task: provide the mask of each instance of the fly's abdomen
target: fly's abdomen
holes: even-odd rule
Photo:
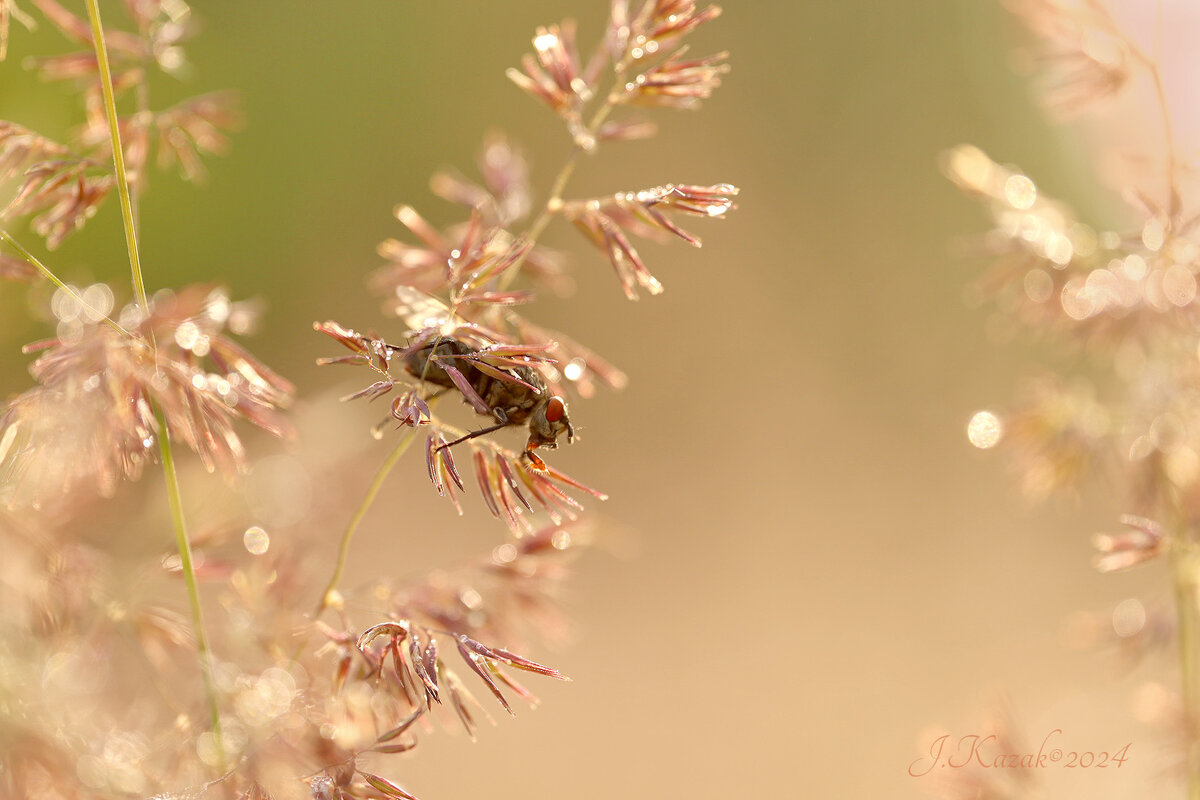
[[[468,346],[456,339],[444,338],[435,345],[433,342],[410,353],[406,356],[404,364],[406,371],[414,377],[436,385],[448,388],[455,388],[454,382],[438,362],[438,358],[444,358],[462,371],[466,368],[465,374],[476,372],[463,359],[450,357],[463,355],[472,352]],[[473,376],[468,374],[468,381]]]
[[[546,391],[544,380],[535,369],[523,367],[507,368],[501,370],[514,376],[517,380],[505,380],[478,368],[468,356],[478,352],[459,340],[445,337],[435,345],[433,342],[410,353],[405,357],[404,366],[408,373],[431,384],[461,390],[446,371],[443,365],[451,365],[460,372],[466,381],[492,413],[502,410],[509,424],[523,424],[541,400]]]

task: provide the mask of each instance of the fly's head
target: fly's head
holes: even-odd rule
[[[565,399],[555,394],[541,400],[531,414],[528,421],[529,435],[526,447],[527,454],[539,447],[556,448],[558,436],[565,432],[569,443],[573,440],[574,431],[569,418]]]

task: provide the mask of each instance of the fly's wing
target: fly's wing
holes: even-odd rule
[[[409,286],[397,286],[388,304],[387,310],[397,316],[411,332],[418,334],[431,329],[444,335],[449,335],[452,331],[451,326],[458,327],[462,322],[445,303],[432,295]]]
[[[456,388],[479,414],[489,415],[492,411],[475,387],[479,382],[478,372],[471,360],[476,350],[494,345],[498,342],[495,335],[457,314],[441,300],[421,290],[406,286],[399,286],[395,290],[389,309],[399,317],[408,328],[409,344],[397,354],[408,372],[415,377],[448,388]]]
[[[627,384],[627,376],[621,370],[588,348],[557,331],[536,325],[516,313],[510,312],[505,318],[517,333],[519,340],[533,346],[541,347],[550,358],[538,366],[543,377],[554,393],[562,394],[564,385],[571,385],[583,397],[592,397],[598,383],[619,390]]]
[[[396,287],[385,309],[398,317],[406,327],[407,346],[394,349],[393,354],[412,376],[449,388],[455,385],[446,372],[432,362],[435,352],[455,352],[454,345],[458,344],[449,336],[459,321],[448,306],[436,297],[413,287],[401,285]]]
[[[421,290],[406,286],[396,287],[386,309],[401,319],[407,327],[410,349],[441,339],[459,339],[471,349],[483,349],[494,345],[509,343],[509,337],[477,321],[466,311],[459,313],[438,298]]]

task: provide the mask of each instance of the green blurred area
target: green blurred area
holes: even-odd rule
[[[1012,25],[994,3],[958,0],[730,1],[721,17],[695,34],[694,54],[729,49],[732,72],[700,113],[657,113],[658,139],[606,146],[580,170],[568,194],[582,196],[663,184],[735,182],[743,192],[729,221],[691,224],[706,246],[646,246],[645,255],[667,292],[628,304],[604,260],[565,227],[552,227],[548,242],[572,252],[579,289],[574,299],[541,302],[533,317],[590,345],[631,373],[631,388],[572,408],[585,436],[562,456],[569,471],[613,494],[605,514],[643,538],[641,559],[585,573],[578,602],[582,642],[563,665],[586,688],[557,691],[534,723],[506,721],[475,751],[436,739],[408,768],[416,783],[469,794],[718,798],[746,794],[756,782],[776,795],[918,797],[921,789],[903,774],[925,724],[966,718],[979,683],[1026,679],[1027,696],[1045,699],[1060,683],[1032,684],[1031,655],[974,623],[978,606],[955,607],[956,592],[990,591],[986,614],[1011,614],[1010,635],[1043,611],[1037,642],[1053,638],[1052,610],[1103,593],[1087,576],[1064,581],[1062,564],[1085,565],[1086,544],[1016,511],[1000,465],[971,458],[962,440],[965,421],[979,405],[1008,398],[1028,353],[988,342],[982,315],[963,306],[962,291],[981,265],[952,255],[957,239],[983,230],[983,216],[938,173],[939,153],[966,141],[1035,175],[1048,193],[1077,203],[1085,215],[1110,213],[1089,179],[1087,159],[1035,107],[1027,82],[1009,71]],[[291,3],[278,0],[215,0],[194,5],[205,29],[186,47],[196,73],[186,85],[156,80],[153,104],[227,87],[242,93],[247,124],[201,188],[155,174],[143,203],[143,259],[150,288],[214,281],[267,301],[267,317],[249,347],[311,395],[346,380],[312,365],[336,346],[310,329],[314,319],[396,333],[364,286],[379,240],[403,234],[390,209],[408,202],[437,225],[457,221],[459,214],[427,191],[429,174],[451,165],[470,175],[484,131],[501,127],[525,146],[542,192],[568,152],[569,140],[552,114],[517,90],[502,74],[528,51],[533,28],[573,15],[589,48],[607,11],[604,0],[449,4],[386,0]],[[28,54],[63,49],[55,33],[15,30],[10,61],[0,68],[0,116],[58,135],[80,119],[69,93],[18,69]],[[114,197],[94,220],[46,261],[65,278],[127,284],[124,245]],[[26,387],[20,344],[50,333],[27,317],[23,285],[0,285],[0,391]],[[1054,587],[1036,596],[1009,598],[1016,570],[1031,586]],[[392,516],[367,543],[399,539]],[[740,640],[732,653],[713,641],[719,634]]]
[[[312,10],[274,2],[215,2],[196,5],[204,30],[186,47],[195,73],[184,85],[165,76],[154,81],[152,105],[165,106],[194,93],[233,88],[242,94],[247,122],[227,158],[209,158],[210,180],[198,189],[171,175],[154,174],[143,204],[142,244],[150,288],[213,280],[228,283],[237,297],[264,296],[271,307],[257,350],[307,385],[314,339],[307,326],[314,319],[370,314],[361,278],[376,265],[375,243],[401,230],[388,214],[397,202],[413,203],[434,222],[449,223],[459,214],[429,194],[425,184],[433,170],[454,165],[470,174],[482,133],[495,126],[509,131],[532,154],[535,179],[544,189],[568,147],[551,113],[523,96],[502,74],[527,50],[532,25],[570,14],[579,19],[585,36],[602,21],[603,3],[480,4],[463,15],[434,4],[360,0]],[[574,184],[582,195],[668,181],[714,182],[733,179],[745,188],[740,218],[709,235],[721,250],[702,281],[757,282],[793,302],[770,313],[801,317],[800,337],[814,336],[830,324],[829,311],[928,317],[933,308],[905,309],[890,301],[917,277],[896,266],[920,261],[943,291],[920,300],[944,308],[962,283],[956,274],[938,268],[949,232],[970,225],[972,211],[942,181],[935,168],[938,151],[967,138],[984,146],[1013,141],[998,157],[1018,160],[1050,182],[1063,170],[1023,86],[1004,71],[1005,49],[996,36],[1003,17],[988,4],[786,3],[732,3],[723,17],[696,38],[697,52],[719,47],[733,52],[727,84],[701,113],[659,114],[663,135],[655,142],[613,145]],[[64,50],[61,37],[44,25],[35,35],[16,28],[0,96],[0,116],[60,136],[81,118],[68,86],[44,83],[18,68],[27,55]],[[99,216],[48,260],[62,275],[124,284],[125,260],[115,202],[108,202]],[[608,268],[593,253],[579,252],[580,271],[603,272]],[[10,323],[2,333],[10,347],[32,331]],[[601,284],[596,302],[617,315],[623,311]],[[673,247],[655,258],[684,260],[694,255]],[[872,326],[845,326],[852,337],[872,336]],[[6,310],[14,317],[16,287],[6,287]],[[6,358],[4,386],[20,386]],[[839,301],[805,305],[818,291]],[[554,241],[579,249],[569,234],[559,232]],[[707,317],[744,310],[705,309]],[[116,7],[108,13],[109,25],[122,19]]]

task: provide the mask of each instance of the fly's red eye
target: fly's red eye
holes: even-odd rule
[[[554,396],[549,399],[546,411],[546,419],[550,422],[558,422],[566,415],[566,405],[562,398]]]

